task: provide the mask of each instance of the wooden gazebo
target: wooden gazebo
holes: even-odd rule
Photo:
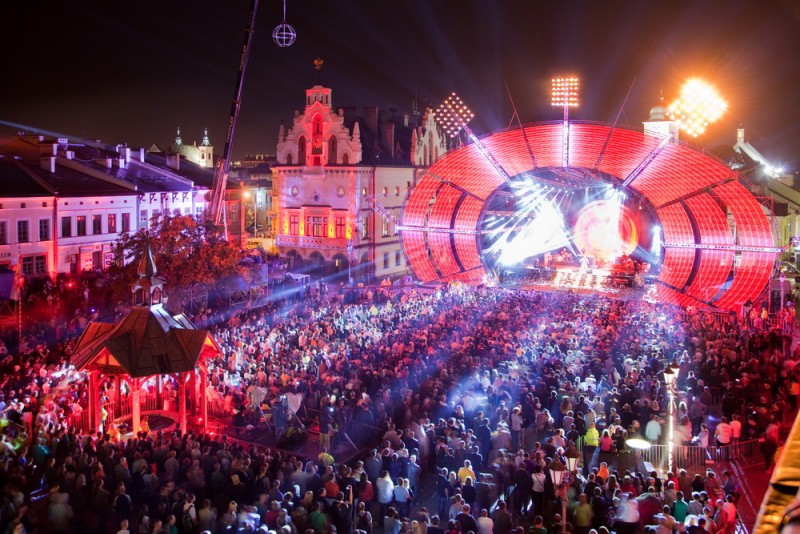
[[[187,431],[187,395],[192,399],[192,414],[206,431],[208,418],[208,405],[206,396],[207,378],[206,360],[217,356],[221,351],[208,331],[197,329],[188,318],[181,314],[173,316],[163,307],[164,280],[156,276],[157,270],[148,241],[138,268],[139,277],[132,290],[132,310],[117,324],[91,322],[79,339],[72,357],[72,362],[78,371],[87,371],[89,375],[89,423],[96,431],[102,427],[102,410],[100,386],[104,378],[111,376],[115,379],[117,403],[121,401],[121,383],[128,382],[130,410],[116,410],[131,414],[133,433],[138,432],[141,427],[142,410],[140,401],[142,385],[151,377],[157,377],[157,393],[161,393],[162,379],[165,375],[172,376],[177,382],[178,422],[182,431]]]

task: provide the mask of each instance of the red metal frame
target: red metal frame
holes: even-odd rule
[[[745,301],[755,299],[769,279],[776,253],[763,251],[734,252],[730,246],[773,247],[773,238],[769,221],[757,199],[736,180],[737,175],[717,159],[682,143],[663,144],[662,139],[636,131],[602,124],[571,122],[570,127],[569,150],[570,167],[603,174],[619,184],[630,178],[629,185],[653,206],[662,226],[664,242],[673,245],[718,245],[728,249],[665,247],[657,294],[664,302],[699,306],[711,304],[720,308],[737,309]],[[412,191],[404,212],[402,236],[409,261],[417,276],[423,281],[456,280],[478,284],[484,281],[486,271],[481,262],[477,231],[485,201],[506,179],[475,143],[449,153],[432,165]],[[563,125],[559,122],[525,125],[525,136],[521,129],[499,131],[482,137],[481,145],[509,177],[544,168],[562,166]]]

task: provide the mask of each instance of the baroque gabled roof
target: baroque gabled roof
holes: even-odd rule
[[[204,359],[215,356],[221,351],[207,330],[199,330],[183,315],[173,316],[161,307],[152,308],[137,305],[118,324],[91,322],[80,338],[72,357],[72,362],[77,370],[99,368],[109,373],[125,373],[134,378],[191,371]]]

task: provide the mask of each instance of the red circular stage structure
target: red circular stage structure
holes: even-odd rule
[[[715,158],[685,144],[636,131],[596,123],[570,122],[567,138],[563,122],[537,124],[491,133],[460,149],[452,151],[433,164],[415,186],[406,205],[401,228],[405,250],[416,276],[423,281],[460,281],[474,285],[485,283],[488,272],[482,235],[486,233],[484,222],[498,192],[521,180],[554,190],[562,186],[573,191],[599,187],[617,189],[643,206],[660,229],[660,267],[654,284],[659,302],[736,310],[747,300],[755,300],[769,280],[778,249],[774,247],[770,221],[760,203],[740,181],[740,176]]]

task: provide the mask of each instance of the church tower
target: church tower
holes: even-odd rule
[[[677,121],[671,120],[667,117],[667,111],[663,104],[663,96],[661,96],[658,105],[651,108],[648,121],[643,121],[644,133],[663,138],[669,137],[672,141],[679,141],[679,125]]]
[[[145,241],[145,250],[137,269],[138,279],[134,284],[132,290],[132,305],[153,308],[162,306],[164,297],[163,288],[165,280],[157,276],[157,267],[153,257],[148,234]]]
[[[213,167],[213,145],[211,145],[209,137],[207,128],[205,127],[203,137],[201,143],[198,147],[200,158],[199,164],[205,168],[209,168]]]

